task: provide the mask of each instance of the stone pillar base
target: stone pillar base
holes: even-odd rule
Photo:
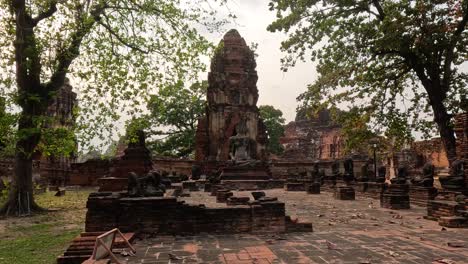
[[[337,187],[334,193],[334,195],[335,199],[342,200],[355,200],[355,192],[354,188],[347,186],[341,186]]]
[[[414,204],[421,206],[427,206],[429,200],[434,200],[437,195],[438,192],[436,188],[432,187],[427,187],[411,186],[410,188],[410,192],[409,192],[411,203]]]
[[[409,184],[391,184],[384,193],[382,193],[380,200],[380,204],[382,208],[395,209],[397,210],[402,209],[410,209]]]
[[[307,193],[310,194],[320,194],[320,183],[314,183],[310,184],[307,188]]]

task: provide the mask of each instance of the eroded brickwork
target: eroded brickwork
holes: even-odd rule
[[[49,106],[46,114],[50,119],[46,125],[48,128],[66,128],[68,129],[73,127],[75,122],[75,118],[73,110],[77,103],[77,94],[72,91],[72,87],[66,79],[66,83],[57,92],[56,96],[53,101]],[[67,156],[62,155],[58,156],[46,156],[42,155],[40,159],[40,174],[42,179],[49,184],[54,185],[65,185],[69,183],[71,170],[71,164],[76,161],[74,154]]]
[[[247,136],[257,143],[252,158],[261,160],[266,158],[265,148],[267,137],[263,123],[259,117],[259,112],[257,107],[258,91],[256,84],[258,79],[254,54],[247,45],[245,41],[236,30],[230,30],[220,43],[211,63],[210,72],[208,76],[209,85],[207,95],[208,104],[205,117],[199,120],[196,138],[196,161],[212,160],[223,161],[229,160],[230,144],[229,139],[237,134],[236,128],[240,122],[245,122],[247,129]]]
[[[300,119],[289,123],[285,127],[284,137],[280,138],[280,142],[283,146],[285,150],[281,158],[284,159],[292,159],[327,160],[339,159],[344,156],[343,147],[343,138],[341,134],[341,127],[331,121],[329,110],[322,110],[319,114],[317,118]]]

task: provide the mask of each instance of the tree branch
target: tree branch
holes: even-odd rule
[[[372,0],[372,2],[376,8],[378,12],[379,16],[378,16],[381,21],[383,21],[385,17],[385,14],[381,5],[379,1],[380,0]]]
[[[47,91],[55,91],[60,88],[63,84],[65,79],[66,74],[68,71],[69,67],[75,58],[77,58],[79,54],[79,49],[84,38],[89,33],[96,22],[100,21],[102,15],[106,7],[106,3],[102,2],[95,5],[95,7],[91,10],[90,15],[93,19],[80,18],[82,20],[78,22],[78,30],[70,35],[70,42],[69,46],[58,54],[57,57],[58,65],[56,70],[53,74],[47,86]]]
[[[53,15],[57,10],[57,5],[58,1],[52,1],[50,4],[49,8],[38,14],[38,16],[34,18],[32,18],[32,22],[33,26],[36,26],[40,21],[49,17]]]
[[[97,22],[104,27],[109,33],[117,39],[120,43],[129,48],[140,52],[144,54],[148,54],[150,52],[146,50],[144,50],[140,48],[134,44],[130,43],[125,40],[114,31],[109,24],[99,21]],[[107,20],[107,18],[104,14],[104,16]]]
[[[444,62],[444,74],[442,82],[442,87],[443,85],[444,89],[448,89],[449,85],[449,80],[452,74],[451,65],[453,61],[454,51],[455,47],[467,25],[468,21],[468,1],[462,1],[465,6],[464,11],[464,15],[457,27],[451,38],[450,43],[447,48],[446,50],[446,54]]]

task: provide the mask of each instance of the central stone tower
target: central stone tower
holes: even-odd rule
[[[258,79],[254,52],[247,46],[245,41],[235,29],[226,33],[215,52],[208,77],[209,86],[207,92],[207,100],[206,117],[199,119],[196,138],[196,160],[200,162],[223,162],[239,160],[253,160],[262,161],[267,159],[266,147],[267,139],[265,127],[259,116],[259,111],[256,105],[258,100],[258,90],[256,84]]]

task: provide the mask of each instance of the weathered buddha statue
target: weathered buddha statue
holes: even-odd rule
[[[163,196],[165,191],[165,187],[162,183],[160,174],[157,172],[149,172],[146,176],[142,177],[138,177],[135,172],[130,172],[128,178],[128,193],[129,197],[146,197],[159,196]]]
[[[323,179],[320,178],[320,175],[319,166],[318,162],[314,162],[313,165],[312,170],[310,172],[310,177],[313,182],[318,182],[322,184],[323,184]]]
[[[377,183],[384,183],[386,179],[386,168],[385,166],[381,166],[378,168],[378,172],[376,180]]]
[[[394,184],[406,184],[407,182],[408,173],[408,169],[407,166],[403,165],[401,166],[399,166],[397,172],[397,177],[391,179],[391,183]]]
[[[233,162],[238,166],[254,166],[260,162],[260,161],[254,159],[256,151],[256,143],[253,139],[248,136],[248,129],[245,120],[241,120],[236,127],[236,134],[229,138],[230,153],[230,157]]]
[[[354,180],[354,169],[353,160],[350,158],[344,160],[344,166],[345,172],[343,178],[343,179],[347,184]]]
[[[372,159],[368,159],[367,164],[367,169],[368,167],[367,173],[367,177],[369,182],[375,182],[376,180],[376,172],[374,166],[374,160]]]
[[[434,166],[429,162],[428,162],[423,166],[422,171],[422,177],[416,178],[411,180],[411,182],[414,186],[429,187],[433,187],[434,179]]]
[[[191,173],[191,179],[194,180],[199,180],[201,176],[202,172],[202,170],[200,166],[201,165],[194,164],[193,166],[192,164]]]
[[[329,177],[334,185],[336,185],[337,178],[338,179],[342,179],[342,176],[339,170],[339,163],[338,161],[334,161],[331,166],[331,176]]]
[[[440,177],[439,180],[441,184],[444,189],[454,190],[462,189],[466,187],[465,184],[465,178],[464,167],[465,165],[463,160],[456,160],[451,164],[450,168],[450,172],[448,177]]]
[[[369,166],[368,161],[361,166],[361,177],[358,178],[357,181],[362,182],[368,182],[369,180],[369,176],[368,176],[370,172],[369,171]]]

